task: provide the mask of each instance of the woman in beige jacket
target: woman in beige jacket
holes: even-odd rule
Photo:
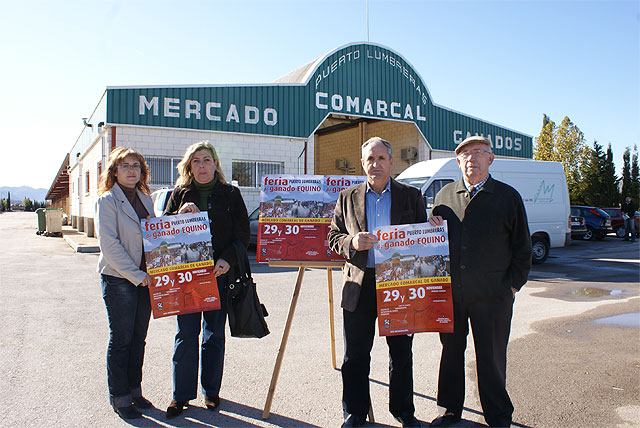
[[[152,199],[149,195],[149,171],[144,158],[137,150],[119,146],[111,152],[108,165],[101,176],[98,190],[99,198],[96,205],[96,228],[101,251],[98,263],[98,271],[101,275],[102,292],[106,307],[110,331],[110,336],[107,351],[107,374],[110,402],[115,412],[124,419],[140,418],[141,412],[136,408],[148,408],[153,405],[142,396],[141,385],[145,342],[151,310],[148,286],[152,284],[152,279],[146,272],[140,220],[154,215]]]

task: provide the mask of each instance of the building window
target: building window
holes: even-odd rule
[[[174,186],[176,180],[179,176],[177,169],[177,164],[183,159],[179,158],[170,158],[152,157],[150,156],[145,158],[148,166],[151,178],[149,184],[153,186],[171,187]]]
[[[86,175],[86,192],[85,192],[87,195],[90,194],[90,171],[87,171],[85,175]]]
[[[260,187],[262,176],[268,174],[282,174],[284,171],[284,162],[268,162],[246,161],[232,161],[232,180],[237,182],[239,187]]]
[[[102,162],[100,161],[98,162],[97,163],[97,182],[99,182],[101,174],[102,174]]]

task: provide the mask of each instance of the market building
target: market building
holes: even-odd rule
[[[142,152],[151,168],[151,189],[173,186],[177,177],[176,167],[189,144],[208,139],[216,148],[226,177],[241,189],[249,212],[259,205],[261,175],[266,174],[361,174],[360,145],[374,135],[391,141],[395,160],[392,175],[396,175],[417,161],[453,156],[456,145],[469,135],[484,135],[490,139],[497,157],[532,158],[532,137],[516,131],[435,104],[422,77],[402,55],[386,47],[372,43],[352,43],[336,49],[285,75],[271,84],[255,85],[200,85],[108,87],[84,127],[50,189],[53,205],[65,207],[74,227],[93,236],[93,221],[98,179],[112,149],[118,146],[129,146]],[[68,181],[68,192],[63,189]]]

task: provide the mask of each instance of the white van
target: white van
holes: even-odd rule
[[[544,161],[495,159],[489,169],[491,176],[514,187],[520,194],[525,204],[532,241],[533,251],[533,263],[543,263],[549,253],[549,248],[562,247],[570,244],[570,202],[566,180],[561,163]],[[446,158],[419,162],[409,167],[398,176],[395,180],[418,187],[424,196],[428,214],[431,209],[437,192],[445,185],[461,178],[461,172],[455,158]]]

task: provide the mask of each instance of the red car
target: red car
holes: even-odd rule
[[[625,234],[625,229],[624,222],[620,208],[600,208],[604,211],[611,217],[611,227],[618,237],[622,238]],[[634,218],[635,229],[636,231],[636,236],[639,236],[640,232],[640,213],[636,211]]]

